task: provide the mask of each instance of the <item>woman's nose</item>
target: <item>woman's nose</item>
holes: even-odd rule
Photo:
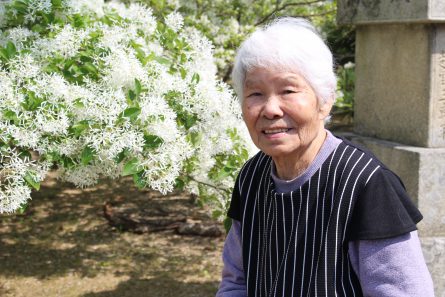
[[[268,119],[273,119],[278,118],[283,116],[283,111],[281,107],[280,100],[277,96],[271,96],[269,97],[268,97],[263,108],[263,116],[267,118]]]

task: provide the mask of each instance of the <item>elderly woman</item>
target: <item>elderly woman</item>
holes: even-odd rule
[[[236,182],[228,215],[234,220],[226,241],[223,253],[224,269],[217,297],[254,296],[433,296],[433,285],[422,254],[415,226],[423,217],[411,202],[400,179],[370,153],[352,143],[334,136],[324,127],[335,98],[336,82],[331,53],[310,23],[301,19],[283,18],[252,34],[242,45],[237,54],[232,75],[235,88],[241,102],[243,117],[253,141],[260,151],[242,167]]]

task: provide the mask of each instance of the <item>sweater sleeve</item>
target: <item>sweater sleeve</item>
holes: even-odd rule
[[[386,239],[364,240],[358,240],[349,242],[349,256],[352,266],[360,281],[364,295],[367,297],[434,297],[434,292],[432,280],[429,272],[425,263],[417,233],[417,231]]]
[[[222,279],[216,297],[247,297],[246,285],[243,268],[241,237],[241,226],[240,222],[236,220],[232,220],[232,225],[226,238],[222,256],[224,266],[222,273]]]

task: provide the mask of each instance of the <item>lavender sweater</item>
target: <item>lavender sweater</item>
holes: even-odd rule
[[[410,296],[423,297],[434,297],[433,283],[425,263],[421,249],[417,231],[386,239],[350,241],[348,252],[352,267],[359,278],[362,288],[365,297],[406,297]],[[232,226],[226,239],[222,255],[224,266],[222,273],[222,280],[216,297],[247,297],[246,285],[244,277],[241,238],[241,223],[233,219]],[[272,179],[274,180],[277,192],[288,192],[298,188],[310,178],[319,168],[341,141],[327,130],[327,138],[313,162],[301,175],[290,181],[280,180],[272,169]]]

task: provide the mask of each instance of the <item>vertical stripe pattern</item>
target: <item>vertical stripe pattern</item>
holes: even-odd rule
[[[342,142],[313,176],[299,188],[289,193],[276,193],[270,175],[272,162],[271,158],[260,152],[246,164],[240,172],[239,181],[236,185],[243,200],[242,221],[243,264],[246,277],[248,296],[274,297],[297,296],[363,296],[358,279],[351,266],[348,256],[347,233],[352,211],[358,194],[379,167],[378,163],[370,156],[343,142]]]

